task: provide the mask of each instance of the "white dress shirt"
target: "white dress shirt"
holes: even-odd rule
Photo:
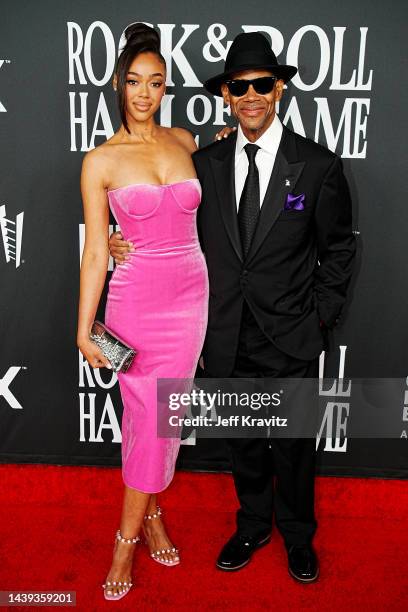
[[[259,175],[260,201],[260,207],[262,205],[273,168],[277,152],[280,142],[283,130],[282,123],[276,114],[270,126],[258,140],[253,143],[260,147],[256,155],[255,160]],[[249,166],[248,159],[244,146],[250,142],[245,136],[239,124],[237,132],[237,136],[235,152],[235,187],[237,211],[247,175]]]

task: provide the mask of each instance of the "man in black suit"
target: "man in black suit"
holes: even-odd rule
[[[282,96],[284,85],[297,71],[296,67],[279,65],[266,38],[261,33],[244,33],[235,38],[227,55],[224,73],[206,81],[205,86],[212,95],[222,95],[239,124],[237,132],[194,153],[193,159],[203,192],[198,218],[198,229],[209,272],[210,290],[208,327],[203,352],[204,371],[208,377],[275,377],[318,378],[318,357],[325,345],[326,332],[336,324],[345,301],[355,254],[350,195],[339,157],[322,146],[295,133],[282,125],[274,109]],[[237,531],[223,548],[216,565],[222,570],[236,570],[245,566],[256,549],[269,542],[273,510],[287,550],[290,575],[302,582],[315,581],[320,570],[312,541],[316,528],[314,506],[315,439],[230,439],[233,475],[240,506],[237,515]]]
[[[203,354],[204,370],[212,377],[318,377],[318,357],[323,348],[326,330],[335,326],[345,300],[355,254],[350,195],[339,157],[318,144],[296,134],[281,124],[274,107],[282,97],[284,84],[298,71],[294,67],[279,65],[265,37],[259,33],[238,34],[230,48],[223,73],[207,81],[204,87],[214,95],[222,95],[240,124],[237,133],[196,152],[193,157],[198,176],[203,186],[203,197],[199,212],[199,232],[208,267],[210,283],[209,319]],[[318,574],[318,562],[311,544],[316,527],[314,505],[315,439],[230,439],[234,480],[240,504],[237,516],[237,531],[223,549],[216,564],[220,569],[231,570],[245,566],[255,548],[269,541],[273,509],[288,552],[290,574],[304,583],[315,580]],[[276,487],[273,491],[273,473],[276,477]]]

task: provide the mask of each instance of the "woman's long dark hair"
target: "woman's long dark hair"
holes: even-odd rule
[[[120,115],[123,124],[127,132],[130,133],[128,126],[126,114],[126,88],[127,74],[131,64],[136,56],[143,52],[150,52],[156,54],[165,67],[165,61],[160,51],[160,37],[156,30],[142,23],[135,23],[127,27],[125,31],[126,44],[117,61],[115,72],[117,77],[118,102]]]

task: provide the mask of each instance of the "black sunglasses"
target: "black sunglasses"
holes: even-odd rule
[[[233,96],[240,97],[246,94],[248,90],[251,83],[258,94],[264,95],[272,91],[277,77],[273,76],[266,76],[262,77],[248,80],[244,79],[239,79],[229,80],[225,82],[227,86],[229,91]]]

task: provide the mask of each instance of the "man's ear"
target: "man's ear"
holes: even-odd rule
[[[224,101],[227,106],[230,105],[230,97],[228,88],[226,84],[224,82],[221,86],[221,91]]]
[[[280,101],[283,95],[284,89],[284,80],[282,79],[278,79],[275,84],[276,94],[276,101]]]

